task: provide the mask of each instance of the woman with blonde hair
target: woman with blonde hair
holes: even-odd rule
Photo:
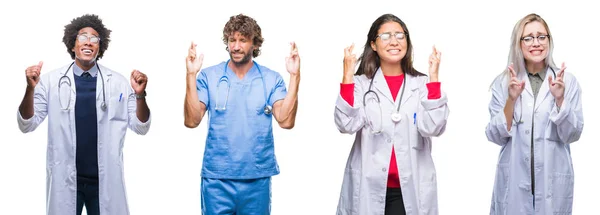
[[[485,130],[488,140],[501,146],[494,187],[490,214],[571,214],[573,198],[574,177],[569,144],[579,140],[583,127],[583,118],[581,96],[581,89],[575,77],[570,73],[565,72],[564,62],[560,69],[554,64],[552,56],[553,40],[547,23],[538,14],[529,14],[520,20],[513,29],[507,70],[497,77],[491,87],[492,97],[489,107],[491,118]]]

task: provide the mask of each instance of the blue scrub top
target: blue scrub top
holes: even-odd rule
[[[274,142],[272,130],[272,114],[265,115],[263,111],[265,104],[265,86],[268,100],[268,104],[272,106],[277,101],[285,98],[287,91],[285,83],[280,74],[266,67],[256,64],[251,68],[241,81],[229,67],[225,73],[229,82],[228,98],[226,103],[228,84],[224,81],[218,82],[222,76],[227,62],[225,61],[221,63],[201,70],[197,78],[197,91],[199,100],[206,105],[208,114],[208,134],[206,140],[201,177],[225,179],[250,179],[267,177],[279,174],[279,169],[274,152]],[[218,95],[218,108],[226,107],[225,111],[215,109]],[[261,72],[264,80],[265,85],[262,83]],[[256,68],[260,66],[260,71]]]

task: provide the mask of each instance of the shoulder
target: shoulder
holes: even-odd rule
[[[98,64],[100,69],[100,70],[97,77],[100,77],[100,75],[104,76],[111,76],[110,78],[119,82],[129,82],[129,80],[124,74],[117,72],[114,70],[101,64]],[[105,78],[107,77],[103,77]]]
[[[70,63],[69,64],[63,65],[48,72],[45,72],[45,73],[42,71],[40,76],[41,80],[46,80],[46,81],[50,80],[54,80],[59,78],[64,74],[66,74],[67,70],[72,69],[69,67],[73,64]]]
[[[204,76],[214,76],[214,75],[223,73],[225,66],[226,62],[224,61],[217,64],[203,68],[204,69],[201,69],[199,73]]]
[[[258,68],[261,74],[266,78],[270,79],[279,80],[283,79],[281,73],[278,72],[268,67],[257,63]]]

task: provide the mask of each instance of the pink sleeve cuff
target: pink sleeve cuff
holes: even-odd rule
[[[431,83],[427,83],[426,85],[428,89],[428,99],[432,100],[441,98],[441,83],[439,82],[429,82]]]
[[[354,83],[349,83],[351,84],[340,84],[341,87],[340,92],[342,98],[351,106],[353,106],[354,100]]]

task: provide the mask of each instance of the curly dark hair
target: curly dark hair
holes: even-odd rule
[[[231,16],[229,20],[226,24],[223,31],[223,40],[224,44],[228,45],[228,40],[229,36],[230,36],[236,32],[238,32],[244,36],[253,40],[254,51],[253,49],[253,57],[258,57],[260,54],[260,49],[264,39],[262,36],[260,27],[254,19],[242,14],[240,14],[235,16]],[[226,50],[229,51],[229,47],[226,46]]]
[[[110,36],[111,30],[107,29],[102,22],[102,21],[97,15],[91,14],[86,14],[72,20],[70,24],[66,25],[64,31],[63,41],[66,46],[68,52],[71,56],[72,59],[75,59],[75,53],[71,50],[75,47],[76,38],[80,30],[84,28],[89,27],[93,28],[98,33],[100,38],[99,45],[99,49],[97,59],[101,59],[104,53],[107,49],[110,42]]]

